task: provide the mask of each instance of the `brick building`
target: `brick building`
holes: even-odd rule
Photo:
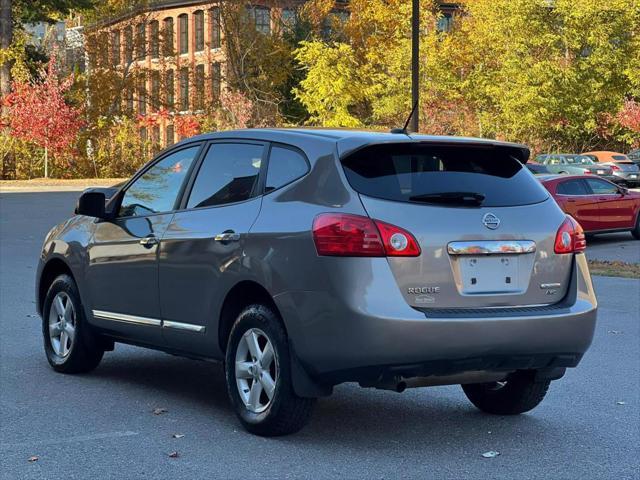
[[[225,60],[222,45],[224,38],[221,17],[220,0],[151,0],[146,7],[133,10],[118,17],[105,20],[88,28],[87,35],[90,68],[99,69],[103,66],[115,67],[128,82],[124,82],[119,107],[130,114],[145,115],[160,111],[168,112],[155,126],[141,128],[141,134],[152,139],[154,144],[166,146],[178,141],[173,120],[178,116],[202,111],[203,106],[214,104],[219,99],[225,85]],[[305,0],[285,0],[277,3],[279,7],[267,6],[266,2],[258,1],[246,5],[248,16],[254,23],[256,34],[278,34],[284,28],[291,28],[297,20],[297,9]],[[442,30],[450,30],[455,4],[441,3],[443,17],[436,27]],[[346,1],[340,1],[334,14],[344,20],[346,16]]]

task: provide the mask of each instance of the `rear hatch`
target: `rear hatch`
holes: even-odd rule
[[[572,266],[572,254],[554,254],[555,235],[566,217],[547,192],[526,168],[513,155],[513,149],[494,144],[445,144],[417,143],[373,144],[343,158],[342,162],[348,182],[359,194],[365,209],[371,217],[400,227],[411,233],[420,244],[421,254],[417,257],[392,257],[388,260],[398,286],[407,302],[415,307],[436,309],[533,306],[553,304],[561,300],[566,292]]]
[[[616,162],[610,165],[614,168],[614,170],[616,166],[620,171],[626,172],[635,173],[639,172],[640,170],[637,165],[636,165],[631,161],[619,161],[621,162]]]

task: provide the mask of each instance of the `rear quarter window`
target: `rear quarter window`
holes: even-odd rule
[[[491,147],[465,146],[441,146],[418,144],[385,144],[366,147],[344,158],[342,164],[348,181],[355,190],[363,195],[400,202],[421,203],[444,203],[435,200],[438,195],[451,198],[461,193],[472,194],[482,199],[479,204],[484,207],[513,206],[538,203],[548,199],[548,192],[519,161],[510,155],[507,149]]]

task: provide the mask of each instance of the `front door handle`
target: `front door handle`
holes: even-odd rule
[[[143,238],[139,241],[140,245],[144,246],[146,248],[150,248],[158,244],[158,240],[156,236],[151,234]]]
[[[225,231],[225,232],[215,235],[214,238],[215,241],[223,243],[236,242],[240,240],[240,234],[236,233],[232,231]]]

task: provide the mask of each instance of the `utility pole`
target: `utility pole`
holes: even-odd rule
[[[410,124],[410,130],[413,132],[417,132],[419,128],[419,41],[420,25],[419,4],[419,0],[412,0],[412,56],[411,67],[412,79],[411,83],[412,93],[412,100],[411,104],[414,109]]]

